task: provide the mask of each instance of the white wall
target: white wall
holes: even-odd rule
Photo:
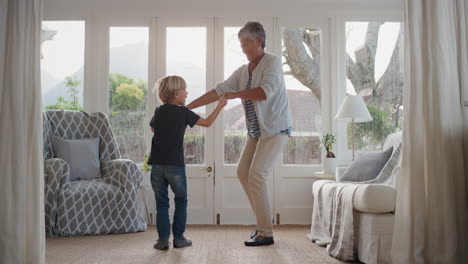
[[[44,13],[46,17],[55,14],[57,9],[66,14],[74,14],[79,15],[95,13],[104,16],[126,15],[175,16],[185,17],[183,16],[242,16],[242,14],[249,16],[258,16],[269,15],[273,16],[294,15],[327,14],[333,14],[341,12],[363,12],[367,10],[394,12],[402,12],[402,0],[290,0],[286,1],[272,0],[236,0],[176,0],[172,1],[150,0],[83,0],[79,1],[73,0],[44,0]]]

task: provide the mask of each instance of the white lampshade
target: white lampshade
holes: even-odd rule
[[[361,96],[347,94],[344,100],[339,108],[335,117],[337,119],[345,121],[350,121],[359,122],[367,122],[373,120]]]

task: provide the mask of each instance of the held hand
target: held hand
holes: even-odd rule
[[[225,96],[226,99],[233,99],[237,98],[237,94],[234,92],[227,92],[222,95]]]
[[[223,95],[222,95],[219,97],[218,106],[223,107],[227,104],[227,99],[224,93]]]

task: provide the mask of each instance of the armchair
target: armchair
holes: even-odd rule
[[[88,114],[84,112],[57,110],[48,110],[43,113],[44,168],[45,186],[45,213],[46,235],[51,236],[74,236],[145,231],[147,227],[145,222],[139,211],[137,195],[142,178],[142,174],[138,169],[135,163],[129,160],[120,159],[120,153],[107,117],[104,113],[94,113]],[[71,181],[69,164],[63,160],[56,157],[51,141],[51,135],[66,139],[99,138],[99,158],[102,177],[93,179]]]
[[[396,186],[400,171],[401,149],[402,133],[394,133],[387,137],[383,147],[384,151],[393,146],[393,152],[390,158],[376,178],[365,182],[341,182],[341,177],[346,169],[339,166],[336,170],[336,181],[321,180],[314,182],[312,189],[314,201],[313,221],[309,238],[318,244],[327,245],[328,252],[335,257],[345,257],[347,261],[357,259],[365,263],[390,263],[390,252],[392,244],[394,216],[396,200]],[[326,218],[328,213],[333,214],[333,219]],[[342,217],[337,219],[337,215]]]

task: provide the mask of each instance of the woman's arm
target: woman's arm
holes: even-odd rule
[[[222,94],[228,99],[233,99],[238,98],[246,100],[262,101],[267,99],[267,97],[262,87],[259,87],[251,89],[247,89],[237,92],[229,92]]]
[[[196,99],[187,105],[186,106],[187,108],[192,109],[209,104],[219,99],[219,97],[217,93],[213,90],[211,90],[200,97]]]

